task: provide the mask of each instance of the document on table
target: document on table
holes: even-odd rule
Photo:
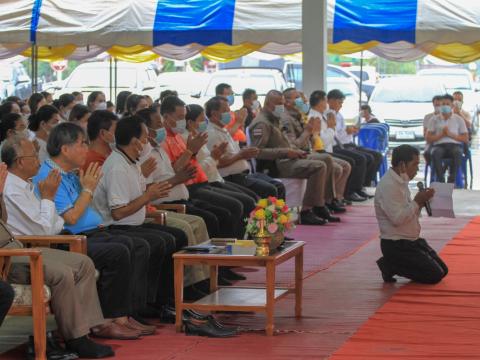
[[[430,184],[430,188],[434,189],[435,193],[433,197],[430,201],[430,205],[432,210],[432,217],[443,217],[454,218],[455,216],[453,208],[453,194],[454,184],[450,183],[444,183],[434,182]]]

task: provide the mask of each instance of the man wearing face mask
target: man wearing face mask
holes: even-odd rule
[[[470,133],[472,126],[472,121],[470,113],[462,108],[463,106],[463,93],[460,91],[455,91],[452,95],[454,99],[453,106],[453,112],[461,117],[465,122],[466,126]]]
[[[83,169],[85,170],[89,167],[91,163],[97,163],[101,166],[105,161],[115,147],[115,131],[118,118],[116,115],[106,110],[99,110],[92,113],[88,120],[87,128],[87,132],[89,140],[89,147],[85,163]]]
[[[427,137],[428,128],[432,119],[439,114],[440,114],[440,108],[442,103],[443,97],[444,96],[439,95],[435,95],[432,99],[432,103],[434,110],[435,111],[426,115],[425,116],[423,122],[424,134],[425,140]],[[424,157],[427,164],[430,164],[431,160],[431,144],[426,140],[426,145],[424,151]]]
[[[246,144],[246,136],[244,132],[244,126],[248,113],[247,109],[243,108],[235,112],[230,111],[230,122],[224,127],[227,129],[234,140],[242,144]],[[216,96],[221,96],[225,98],[230,106],[233,106],[235,100],[234,93],[232,87],[228,84],[222,83],[217,85],[215,90]]]
[[[261,109],[261,105],[259,101],[258,102],[258,97],[254,89],[245,89],[242,95],[243,103],[243,108],[247,110],[247,115],[244,125],[246,129],[251,123]]]
[[[280,118],[285,111],[283,94],[276,90],[272,90],[267,93],[264,106],[251,125],[249,129],[252,144],[260,149],[257,159],[257,172],[263,172],[275,177],[288,178],[300,178],[307,179],[307,187],[303,200],[302,211],[300,215],[301,223],[307,225],[325,225],[328,221],[316,215],[316,210],[323,212],[325,205],[325,196],[324,192],[326,179],[326,166],[322,161],[309,160],[305,151],[291,147],[289,140],[282,132],[280,126]]]
[[[393,150],[391,165],[392,166],[377,185],[374,204],[380,231],[381,247],[383,257],[376,261],[385,282],[396,282],[395,275],[401,276],[420,283],[435,284],[442,280],[448,273],[448,268],[436,253],[420,235],[421,230],[419,219],[421,209],[434,196],[434,189],[417,192],[412,202],[408,185],[409,181],[413,179],[418,171],[419,162],[419,150],[409,145],[401,145]]]
[[[468,130],[463,119],[458,115],[453,113],[452,104],[453,106],[453,98],[450,94],[443,95],[442,105],[440,109],[440,114],[434,117],[430,122],[427,134],[427,142],[432,144],[431,153],[432,166],[435,171],[435,175],[438,182],[445,182],[445,172],[442,160],[446,158],[450,159],[448,182],[455,183],[456,174],[461,165],[461,161],[463,152],[463,145],[468,142]]]

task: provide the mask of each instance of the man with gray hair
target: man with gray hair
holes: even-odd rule
[[[103,324],[104,320],[96,288],[95,269],[92,261],[85,255],[59,250],[47,248],[42,248],[44,266],[45,284],[50,287],[52,293],[51,306],[60,331],[66,342],[68,349],[76,353],[81,357],[105,357],[114,355],[113,350],[108,346],[95,343],[87,337],[90,329]],[[61,177],[58,170],[52,170],[44,181],[38,183],[41,201],[35,196],[30,179],[37,173],[39,166],[38,154],[33,143],[23,136],[17,136],[4,143],[1,154],[2,160],[8,168],[3,194],[6,210],[2,212],[2,216],[8,214],[7,224],[14,234],[55,234],[60,232],[63,227],[63,220],[56,214],[55,205],[52,201],[60,184]],[[15,258],[9,277],[12,282],[23,284],[29,283],[29,267],[28,258]],[[20,242],[14,240],[0,247],[17,248],[23,247]]]

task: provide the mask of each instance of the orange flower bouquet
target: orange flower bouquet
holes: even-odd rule
[[[284,200],[273,197],[269,197],[266,199],[260,199],[257,204],[256,208],[250,213],[250,216],[247,220],[247,225],[246,230],[250,235],[254,236],[261,230],[261,226],[269,234],[273,236],[284,233],[286,231],[294,228],[294,224],[292,220],[292,212],[286,204]]]

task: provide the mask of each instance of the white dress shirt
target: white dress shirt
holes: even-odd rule
[[[347,133],[345,120],[342,114],[331,109],[330,111],[334,112],[336,117],[336,136],[338,140],[339,140],[341,144],[348,144],[353,143],[353,135]]]
[[[420,211],[419,205],[411,199],[411,195],[408,186],[408,182],[404,181],[393,169],[389,169],[377,186],[374,202],[376,215],[380,230],[380,239],[397,240],[403,239],[410,240],[418,240],[421,229],[419,221]]]
[[[58,215],[53,201],[45,199],[40,200],[35,194],[33,184],[24,180],[17,176],[9,172],[6,181],[4,191],[4,200],[8,216],[7,225],[14,235],[57,235],[63,230],[64,221],[62,217]]]
[[[144,159],[140,159],[141,164],[142,162],[151,157],[154,157],[157,165],[155,170],[152,173],[147,179],[147,184],[154,183],[158,183],[169,179],[175,176],[175,171],[171,165],[171,161],[168,155],[161,146],[156,146],[148,156]],[[189,192],[187,188],[184,184],[178,184],[169,190],[169,195],[165,197],[152,202],[154,204],[159,204],[163,202],[169,202],[189,199]]]
[[[219,126],[209,121],[208,130],[208,149],[211,151],[215,145],[217,145],[223,142],[227,142],[227,147],[225,151],[225,155],[232,156],[237,154],[240,152],[240,148],[238,144],[231,136],[227,129],[219,127]],[[231,175],[238,174],[250,170],[249,163],[245,160],[241,159],[225,167],[219,168],[220,176],[225,177]]]
[[[111,210],[125,206],[137,198],[144,194],[146,187],[146,182],[141,172],[139,164],[131,160],[124,154],[115,148],[106,160],[102,168],[103,175],[94,193],[93,205],[103,218],[105,226],[114,225],[140,225],[144,223],[146,216],[146,207],[144,206],[134,213],[119,220],[115,221],[112,217]]]
[[[446,121],[441,114],[432,117],[429,123],[428,131],[433,133],[438,134],[442,132],[444,127],[447,126],[450,132],[455,135],[467,134],[468,130],[462,117],[458,115],[452,113]],[[463,143],[452,138],[447,136],[444,136],[432,144],[435,145],[446,143],[462,144]]]
[[[311,108],[307,117],[319,117],[321,120],[321,127],[320,136],[322,140],[324,146],[324,150],[329,153],[333,153],[333,147],[336,143],[335,142],[335,130],[328,127],[327,120],[326,116],[322,113]]]

